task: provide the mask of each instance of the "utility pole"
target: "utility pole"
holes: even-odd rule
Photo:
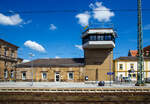
[[[31,62],[31,67],[32,71],[31,76],[32,74],[32,81],[31,86],[33,86],[33,59]],[[31,58],[31,60],[34,55],[33,53],[29,53],[29,55]]]
[[[144,62],[143,55],[143,41],[142,26],[142,13],[141,4],[141,0],[137,0],[138,4],[138,10],[137,8],[138,12],[138,32],[137,36],[138,34],[137,41],[138,54],[137,59],[138,57],[137,73],[137,83],[134,85],[139,86],[140,86],[144,85],[143,76],[143,67],[144,69],[143,65],[144,67],[143,60]]]

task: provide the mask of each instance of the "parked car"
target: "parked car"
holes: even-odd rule
[[[98,86],[104,86],[105,84],[105,82],[104,81],[100,81],[98,84]]]

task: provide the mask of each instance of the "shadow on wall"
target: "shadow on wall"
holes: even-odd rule
[[[88,65],[102,65],[104,62],[109,61],[110,61],[109,57],[113,49],[85,49],[85,53],[84,51],[85,55],[85,64]],[[110,59],[113,60],[113,59],[114,58]]]

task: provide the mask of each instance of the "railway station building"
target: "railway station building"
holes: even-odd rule
[[[111,76],[106,74],[109,72],[113,72],[113,49],[115,46],[115,39],[117,35],[115,31],[111,28],[87,28],[82,34],[82,45],[84,52],[84,58],[72,58],[48,59],[38,59],[25,63],[18,64],[16,70],[16,77],[17,81],[31,81],[32,79],[35,81],[41,81],[60,82],[74,82],[93,81],[109,81]]]

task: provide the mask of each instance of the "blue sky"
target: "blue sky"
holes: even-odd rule
[[[119,36],[116,41],[116,47],[114,50],[114,57],[124,56],[128,55],[127,54],[129,49],[135,50],[137,47],[137,41],[136,43],[137,35],[137,11],[125,11],[127,12],[119,11],[109,11],[103,18],[103,15],[95,17],[93,11],[86,11],[88,10],[92,10],[99,7],[94,3],[102,3],[98,6],[113,10],[126,9],[137,9],[137,0],[0,0],[0,38],[10,42],[20,47],[18,53],[20,58],[26,59],[30,59],[28,54],[32,52],[35,54],[34,59],[39,58],[52,58],[59,57],[63,58],[78,57],[83,57],[83,51],[80,46],[81,44],[81,31],[82,27],[90,22],[98,23],[109,22],[113,23],[116,29]],[[150,11],[143,11],[143,24],[144,46],[150,45],[150,35],[149,37],[150,29],[150,20],[149,22],[150,15]],[[46,11],[48,10],[78,10],[78,12],[62,12],[40,13],[19,13],[22,11]],[[142,0],[143,9],[150,9],[149,5],[150,1],[148,0]],[[83,19],[80,23],[79,18]],[[5,13],[9,11],[11,13]],[[82,13],[84,15],[78,15]],[[90,16],[88,19],[87,15]]]

